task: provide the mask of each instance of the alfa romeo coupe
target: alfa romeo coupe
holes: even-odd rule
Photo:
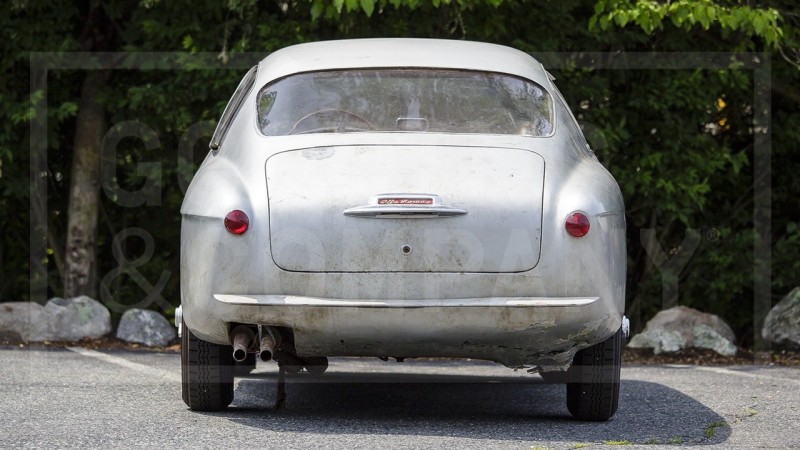
[[[235,367],[273,359],[288,373],[322,374],[331,356],[366,356],[387,358],[437,357],[481,359],[565,379],[567,409],[579,420],[608,420],[618,408],[621,341],[628,329],[623,315],[626,264],[624,204],[616,181],[597,160],[549,73],[530,55],[507,47],[476,42],[406,39],[369,39],[302,44],[276,51],[247,72],[224,111],[210,143],[210,151],[194,177],[181,209],[181,314],[183,399],[192,410],[222,410],[232,402]]]

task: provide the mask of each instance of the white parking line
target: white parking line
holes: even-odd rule
[[[87,349],[75,347],[67,347],[67,349],[81,355],[94,358],[129,369],[152,376],[159,379],[163,379],[172,382],[181,382],[181,378],[179,374],[159,369],[149,366],[127,360],[123,358]]]
[[[791,378],[777,377],[761,374],[756,374],[734,370],[717,367],[697,366],[696,369],[698,370],[720,374],[729,375],[735,375],[744,377],[763,381],[784,382],[800,385],[800,380]]]

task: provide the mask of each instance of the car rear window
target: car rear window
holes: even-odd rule
[[[534,136],[549,136],[553,130],[553,102],[547,91],[539,85],[529,80],[505,74],[458,70],[426,69],[370,69],[366,70],[342,70],[296,74],[271,83],[261,89],[257,97],[258,125],[264,135],[284,135],[313,133],[372,132],[417,132],[503,134]]]

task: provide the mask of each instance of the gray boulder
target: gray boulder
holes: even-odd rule
[[[652,329],[654,330],[645,331],[634,336],[628,344],[629,347],[636,348],[653,348],[654,353],[657,354],[664,352],[677,352],[686,346],[686,342],[681,333],[675,331],[671,331],[660,329]]]
[[[682,306],[672,308],[661,311],[647,323],[643,332],[635,335],[627,345],[633,348],[652,348],[654,353],[673,352],[689,347],[711,349],[723,355],[731,356],[736,354],[735,336],[730,327],[718,316],[701,312],[694,309]]]
[[[0,337],[13,341],[42,341],[50,339],[50,329],[49,318],[43,306],[37,303],[27,302],[0,303]]]
[[[800,286],[794,289],[772,308],[765,319],[762,329],[762,338],[767,341],[782,347],[790,349],[800,349]]]
[[[701,324],[694,327],[693,330],[693,346],[696,348],[703,348],[712,350],[719,354],[726,356],[732,356],[736,355],[737,349],[735,345],[729,340],[718,333],[717,331],[706,325]]]
[[[149,346],[165,346],[171,343],[175,339],[176,335],[175,331],[164,316],[155,311],[138,309],[130,309],[124,313],[120,321],[117,332],[117,338],[128,342],[139,343]]]
[[[70,299],[58,298],[52,298],[45,306],[45,310],[49,319],[51,335],[50,340],[76,341],[85,338],[96,338],[110,333],[112,329],[109,310],[99,302],[87,296],[82,296]]]

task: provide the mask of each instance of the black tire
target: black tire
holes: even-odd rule
[[[306,357],[302,359],[305,364],[304,365],[305,370],[310,374],[316,376],[320,376],[325,373],[329,366],[329,362],[327,357]]]
[[[233,367],[232,348],[227,345],[220,345],[204,341],[195,336],[188,328],[184,322],[182,327],[181,350],[182,382],[182,394],[183,400],[190,409],[197,411],[220,411],[228,407],[233,399]]]
[[[578,420],[592,421],[607,421],[616,413],[618,407],[621,361],[622,333],[620,329],[616,334],[605,341],[580,351],[574,356],[573,363],[568,372],[567,393],[567,407],[571,414]]]

